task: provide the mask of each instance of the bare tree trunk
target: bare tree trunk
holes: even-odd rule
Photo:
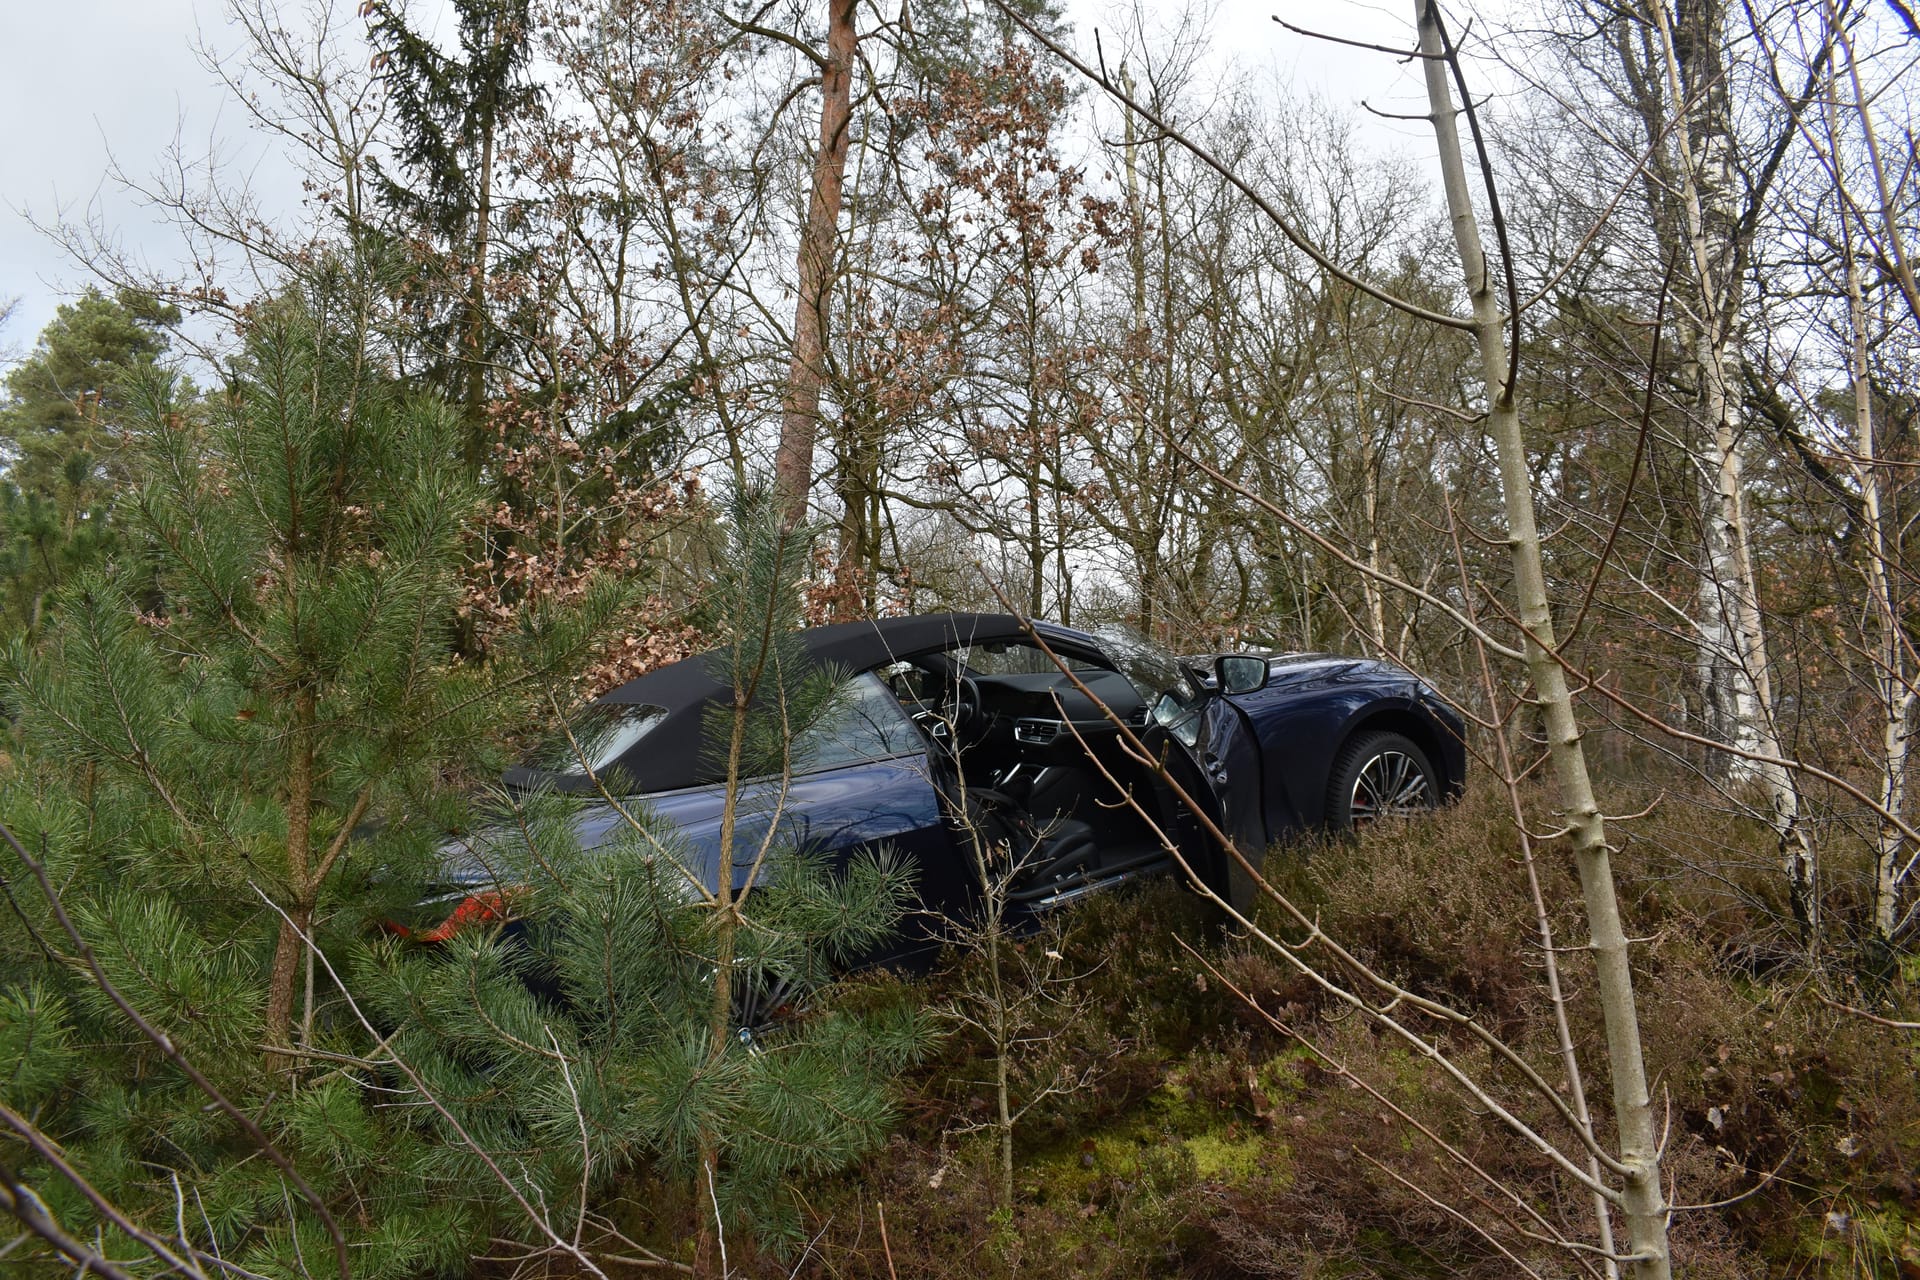
[[[487,269],[491,227],[491,181],[494,157],[494,135],[490,127],[483,138],[474,244],[474,259],[470,269],[463,342],[467,366],[466,393],[466,464],[470,474],[478,475],[485,464],[487,452],[486,412],[486,369],[484,347]]]
[[[1128,251],[1130,277],[1131,331],[1123,348],[1129,396],[1129,414],[1135,464],[1139,466],[1152,456],[1152,440],[1149,434],[1146,391],[1142,374],[1148,342],[1146,256],[1144,211],[1139,185],[1136,126],[1134,112],[1124,112],[1123,158],[1125,167],[1129,234]],[[1139,539],[1138,624],[1143,635],[1152,637],[1156,622],[1157,534],[1142,528]],[[1136,86],[1124,61],[1119,72],[1122,86],[1130,99]],[[1134,501],[1139,501],[1145,490],[1136,488]]]
[[[1568,1104],[1577,1122],[1591,1132],[1592,1127],[1584,1080],[1570,1024],[1551,919],[1538,874],[1533,838],[1526,823],[1519,778],[1506,734],[1493,733],[1500,778],[1508,798],[1534,916],[1558,1048],[1567,1085]],[[1591,1194],[1606,1280],[1618,1280],[1619,1264],[1608,1197],[1596,1189]],[[1500,696],[1483,637],[1476,633],[1472,641],[1490,716],[1498,717]],[[1455,518],[1448,510],[1456,566],[1469,620],[1478,626],[1478,616]],[[1604,1180],[1598,1157],[1588,1152],[1587,1169],[1596,1187]]]
[[[1045,616],[1044,590],[1045,586],[1046,551],[1042,519],[1043,483],[1041,446],[1037,435],[1039,428],[1036,413],[1030,405],[1027,424],[1028,440],[1027,470],[1024,479],[1026,485],[1028,578],[1027,606],[1028,616]]]
[[[1514,398],[1503,321],[1476,224],[1451,94],[1440,15],[1435,0],[1414,0],[1426,83],[1448,206],[1472,311],[1486,393],[1487,425],[1498,457],[1520,621],[1525,628],[1527,664],[1548,731],[1549,750],[1583,891],[1612,1080],[1620,1162],[1626,1167],[1621,1196],[1635,1280],[1666,1280],[1671,1275],[1666,1206],[1661,1180],[1657,1128],[1647,1084],[1627,944],[1618,904],[1604,820],[1595,799],[1565,671],[1558,662],[1521,423]]]
[[[1899,531],[1889,529],[1885,466],[1878,457],[1869,351],[1869,318],[1851,210],[1870,207],[1850,197],[1837,94],[1823,95],[1831,178],[1840,196],[1839,220],[1850,326],[1849,373],[1855,400],[1855,470],[1861,495],[1860,521],[1866,536],[1866,576],[1874,627],[1875,679],[1881,725],[1880,817],[1875,842],[1874,933],[1887,943],[1900,924],[1900,902],[1916,861],[1900,828],[1908,793],[1909,734],[1919,696],[1914,685],[1911,637],[1906,633],[1890,567],[1899,551]],[[1892,201],[1866,94],[1861,87],[1852,41],[1832,4],[1826,6],[1827,39],[1842,51],[1867,162],[1874,181],[1884,235],[1891,253],[1880,258],[1912,317],[1920,318],[1920,287],[1916,287]],[[1868,256],[1873,256],[1872,233],[1862,226]]]
[[[833,600],[834,618],[841,621],[874,614],[878,604],[881,521],[879,517],[882,420],[869,399],[862,396],[842,407],[839,428],[838,488],[841,507],[838,566],[839,588]],[[858,582],[859,591],[850,591],[849,585]]]
[[[716,1071],[729,1048],[739,907],[734,892],[735,846],[750,695],[737,682],[730,709],[730,730],[714,898],[714,974],[709,1011],[707,1071]],[[697,1216],[693,1272],[698,1277],[716,1276],[726,1280],[722,1212],[716,1194],[722,1156],[721,1136],[704,1125],[697,1136],[698,1160],[704,1185],[693,1188],[697,1204],[705,1191],[708,1202]]]
[[[988,959],[992,998],[992,1041],[995,1053],[995,1093],[999,1156],[996,1206],[1011,1211],[1013,1192],[1015,1119],[1012,1111],[1010,1066],[1011,1034],[1001,955],[1003,937],[999,922],[996,918],[988,936]]]
[[[281,1046],[288,1044],[304,945],[300,935],[311,933],[312,908],[296,901],[288,909],[280,924],[271,966],[265,1024],[265,1039],[270,1045]],[[268,1056],[269,1063],[288,1063],[292,1060],[270,1052]]]
[[[487,461],[488,449],[485,340],[488,271],[491,242],[492,183],[500,107],[497,100],[486,116],[482,134],[472,251],[462,337],[463,356],[466,364],[465,401],[465,462],[470,475],[478,476]],[[503,19],[497,13],[490,25],[493,54],[497,55],[503,37]]]
[[[1873,929],[1882,942],[1890,941],[1898,921],[1898,908],[1904,881],[1906,841],[1894,820],[1904,812],[1909,751],[1908,736],[1917,696],[1908,671],[1906,640],[1888,569],[1891,550],[1884,507],[1884,470],[1877,458],[1870,365],[1867,305],[1852,228],[1843,204],[1840,217],[1850,329],[1849,370],[1855,404],[1854,469],[1860,489],[1860,520],[1865,536],[1865,572],[1874,637],[1876,695],[1881,722],[1881,775],[1878,798],[1882,813],[1876,833]],[[1836,186],[1845,187],[1835,105],[1827,102],[1828,132],[1834,143],[1831,154]]]
[[[1888,573],[1889,544],[1882,501],[1883,471],[1876,461],[1872,393],[1867,360],[1867,324],[1859,268],[1849,242],[1846,277],[1852,333],[1851,361],[1855,400],[1857,469],[1860,478],[1862,519],[1867,537],[1866,573],[1876,642],[1876,689],[1881,720],[1881,782],[1878,799],[1883,813],[1876,832],[1874,930],[1881,941],[1892,941],[1905,875],[1906,838],[1891,819],[1904,813],[1909,752],[1909,729],[1917,697],[1909,673],[1900,616]]]
[[[1366,563],[1376,576],[1383,570],[1377,495],[1378,456],[1369,422],[1364,385],[1356,378],[1355,391],[1356,426],[1359,433],[1363,516],[1366,526]],[[1367,613],[1367,623],[1376,655],[1388,653],[1383,592],[1374,576],[1363,575],[1361,581]]]
[[[281,922],[270,971],[265,1023],[265,1042],[277,1046],[287,1044],[304,946],[301,935],[310,931],[317,891],[312,872],[311,828],[314,773],[314,734],[315,698],[311,692],[302,692],[295,697],[289,740],[290,752],[286,806],[287,830],[287,877],[292,900]]]
[[[1699,382],[1699,409],[1705,433],[1702,463],[1706,503],[1700,602],[1699,669],[1713,734],[1738,751],[1771,758],[1761,763],[1737,754],[1727,760],[1732,782],[1756,784],[1766,793],[1768,821],[1777,835],[1792,908],[1808,944],[1817,944],[1820,928],[1814,851],[1800,820],[1800,799],[1791,771],[1777,761],[1784,755],[1774,718],[1770,663],[1753,564],[1731,384],[1740,362],[1737,344],[1742,287],[1738,244],[1738,187],[1719,3],[1686,5],[1680,17],[1687,29],[1681,34],[1698,92],[1689,100],[1680,65],[1681,55],[1665,0],[1651,0],[1671,109],[1687,113],[1683,127],[1674,130],[1685,237],[1694,272],[1693,361]]]
[[[792,357],[783,403],[781,432],[774,477],[789,528],[805,521],[819,421],[820,395],[825,376],[825,341],[847,158],[851,115],[851,74],[856,45],[855,0],[829,0],[828,50],[822,68],[821,126],[808,207],[797,259],[797,290]]]
[[[1069,520],[1064,493],[1065,460],[1056,434],[1051,462],[1054,475],[1062,480],[1052,488],[1053,512],[1056,535],[1054,548],[1056,589],[1055,617],[1064,626],[1073,626],[1073,586],[1068,544]]]

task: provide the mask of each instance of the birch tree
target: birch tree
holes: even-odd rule
[[[1917,860],[1903,820],[1909,809],[1910,742],[1920,690],[1915,683],[1916,651],[1903,584],[1912,578],[1902,553],[1903,531],[1895,491],[1902,472],[1883,447],[1879,413],[1888,400],[1884,350],[1888,339],[1920,322],[1920,295],[1908,259],[1904,227],[1913,201],[1903,174],[1898,177],[1883,164],[1873,92],[1868,89],[1856,51],[1859,22],[1844,4],[1822,4],[1812,33],[1813,54],[1800,60],[1820,91],[1818,120],[1796,118],[1799,136],[1829,185],[1831,198],[1807,216],[1802,234],[1827,250],[1829,289],[1841,302],[1845,384],[1851,411],[1850,437],[1840,459],[1858,500],[1851,513],[1858,524],[1858,574],[1866,595],[1860,613],[1873,692],[1875,792],[1871,931],[1883,946],[1891,943],[1912,917],[1904,903]],[[1786,40],[1756,25],[1780,97],[1791,100],[1782,79]]]
[[[1121,89],[1104,71],[1097,72],[1027,26],[1028,33],[1144,119],[1196,154],[1282,230],[1326,275],[1428,323],[1471,336],[1479,357],[1479,400],[1487,445],[1495,455],[1503,499],[1519,645],[1499,644],[1499,652],[1523,661],[1543,723],[1564,826],[1579,874],[1606,1040],[1617,1148],[1602,1159],[1621,1184],[1601,1191],[1624,1215],[1628,1252],[1617,1256],[1638,1280],[1665,1280],[1672,1272],[1658,1124],[1646,1074],[1627,938],[1617,895],[1605,818],[1596,800],[1565,660],[1559,652],[1535,514],[1534,484],[1517,399],[1519,297],[1488,153],[1458,59],[1434,0],[1414,0],[1418,48],[1448,210],[1471,312],[1466,318],[1404,300],[1343,268],[1246,179]],[[1457,124],[1462,113],[1470,123],[1486,194],[1504,257],[1496,268],[1483,250]],[[1209,475],[1243,495],[1247,491],[1200,458],[1184,453]],[[1456,112],[1449,76],[1461,83],[1463,106]],[[1268,886],[1266,894],[1285,908],[1290,905]],[[1347,554],[1347,564],[1362,569],[1364,560]]]
[[[1701,737],[1724,748],[1706,753],[1704,766],[1713,783],[1764,818],[1774,834],[1789,906],[1803,941],[1817,946],[1820,930],[1816,856],[1778,707],[1778,663],[1770,651],[1762,577],[1756,566],[1748,357],[1762,323],[1751,288],[1782,165],[1813,82],[1776,94],[1763,89],[1741,60],[1753,48],[1726,4],[1646,0],[1626,8],[1575,3],[1545,46],[1552,72],[1510,54],[1505,65],[1527,81],[1555,124],[1583,142],[1533,141],[1539,151],[1573,161],[1577,176],[1536,167],[1546,191],[1528,193],[1547,240],[1569,201],[1591,207],[1579,243],[1551,246],[1565,258],[1557,270],[1541,271],[1538,298],[1555,294],[1575,319],[1603,330],[1601,287],[1641,297],[1662,275],[1671,280],[1679,366],[1663,390],[1672,410],[1649,428],[1691,478],[1691,502],[1680,497],[1681,483],[1655,478],[1655,487],[1693,508],[1651,539],[1666,564],[1665,581],[1638,580],[1636,611],[1662,617],[1689,653]],[[1568,518],[1595,525],[1595,544],[1619,535],[1570,506]],[[1671,598],[1683,576],[1689,601]]]
[[[1800,795],[1783,757],[1747,507],[1739,394],[1745,290],[1757,209],[1778,162],[1762,159],[1757,190],[1750,181],[1743,205],[1726,46],[1726,13],[1718,3],[1684,5],[1672,13],[1664,0],[1652,0],[1634,23],[1615,22],[1615,48],[1636,95],[1649,145],[1659,153],[1666,138],[1673,154],[1661,167],[1669,188],[1655,197],[1654,226],[1687,262],[1684,319],[1689,358],[1682,377],[1695,388],[1694,416],[1703,500],[1703,533],[1695,623],[1698,631],[1696,670],[1709,733],[1735,749],[1725,760],[1731,781],[1758,785],[1766,799],[1769,820],[1778,837],[1791,906],[1806,938],[1817,939],[1820,925],[1814,849],[1800,820]],[[1776,152],[1788,136],[1770,140]]]
[[[1598,992],[1605,1024],[1620,1159],[1624,1168],[1622,1202],[1634,1275],[1640,1280],[1664,1280],[1671,1272],[1657,1125],[1645,1072],[1628,946],[1617,899],[1605,820],[1596,801],[1567,675],[1559,657],[1535,517],[1532,481],[1515,393],[1518,352],[1507,343],[1506,323],[1519,309],[1510,263],[1505,263],[1509,316],[1502,316],[1494,273],[1481,244],[1448,75],[1460,70],[1435,0],[1415,0],[1420,53],[1446,197],[1472,311],[1472,332],[1480,353],[1488,435],[1496,453],[1504,496],[1518,617],[1523,632],[1527,669],[1547,728],[1549,752],[1583,890]],[[1488,172],[1487,196],[1498,219],[1497,198]],[[1485,150],[1475,122],[1475,141],[1484,160]]]

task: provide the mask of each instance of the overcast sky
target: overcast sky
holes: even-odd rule
[[[197,6],[188,0],[0,0],[0,207],[0,298],[19,297],[20,303],[0,345],[22,349],[51,317],[55,306],[84,283],[84,273],[27,220],[49,221],[63,210],[81,217],[94,200],[109,223],[160,262],[173,260],[171,237],[104,180],[115,157],[131,172],[145,178],[181,126],[202,138],[234,116],[191,53]]]
[[[130,247],[161,268],[179,260],[178,237],[106,177],[114,161],[136,179],[147,180],[178,137],[189,155],[202,155],[215,143],[231,163],[253,171],[263,199],[291,208],[299,194],[192,52],[197,33],[218,50],[234,47],[221,0],[0,0],[0,300],[19,298],[12,320],[0,333],[0,353],[23,353],[58,305],[88,283],[87,273],[33,225],[62,215],[83,219],[91,208]],[[1396,99],[1405,110],[1413,81],[1389,58],[1301,40],[1271,23],[1269,14],[1282,7],[1298,22],[1386,43],[1410,42],[1408,3],[1358,3],[1353,0],[1221,0],[1214,22],[1217,48],[1249,70],[1321,92],[1340,105]],[[1106,0],[1070,0],[1083,47],[1092,25],[1112,26]],[[1420,146],[1425,126],[1375,126],[1383,142]]]

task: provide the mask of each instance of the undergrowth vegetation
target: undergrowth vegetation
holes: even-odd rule
[[[1591,1223],[1591,1199],[1542,1156],[1493,1123],[1435,1070],[1249,941],[1224,931],[1203,902],[1168,881],[1088,904],[1025,946],[1057,948],[1084,983],[1083,1013],[1040,1046],[1086,1084],[1045,1101],[1022,1132],[1012,1209],[997,1211],[980,1046],[956,1033],[911,1081],[902,1132],[859,1170],[809,1189],[817,1274],[848,1277],[1111,1276],[1508,1276],[1522,1260],[1543,1275],[1571,1275],[1564,1253],[1526,1246],[1525,1210],[1494,1187],[1497,1179],[1550,1221],[1574,1231]],[[1638,821],[1619,863],[1641,954],[1648,1063],[1665,1117],[1679,1274],[1909,1277],[1920,1273],[1920,1091],[1914,1086],[1920,1033],[1880,1025],[1825,1001],[1804,966],[1755,961],[1773,954],[1763,896],[1767,832],[1753,829],[1754,883],[1689,856],[1730,839],[1699,810],[1674,806]],[[1553,1074],[1558,1058],[1530,899],[1504,802],[1483,789],[1435,820],[1351,840],[1278,849],[1267,864],[1276,885],[1358,955],[1422,993],[1444,995]],[[1609,1122],[1602,1034],[1574,916],[1578,895],[1563,849],[1537,851],[1595,1125]],[[1524,1090],[1455,1031],[1447,1046],[1519,1107]],[[1871,967],[1856,979],[1911,1010],[1913,975]],[[935,1004],[972,980],[977,957],[960,957],[926,982]],[[1465,1216],[1491,1227],[1518,1257],[1503,1257]],[[1844,989],[1847,957],[1827,958]]]

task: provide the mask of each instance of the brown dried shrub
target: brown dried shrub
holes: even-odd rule
[[[1592,1206],[1585,1190],[1377,1024],[1346,1009],[1267,948],[1214,927],[1195,899],[1169,886],[1089,904],[1071,919],[1059,944],[1091,972],[1087,1015],[1061,1030],[1055,1053],[1105,1058],[1101,1082],[1049,1110],[1021,1144],[1017,1202],[1009,1215],[994,1212],[990,1151],[974,1139],[941,1137],[968,1109],[966,1081],[981,1075],[968,1046],[953,1042],[923,1080],[912,1128],[861,1175],[815,1202],[821,1276],[1510,1276],[1517,1268],[1481,1231],[1546,1276],[1576,1273],[1568,1255],[1523,1234],[1537,1225],[1433,1139],[1442,1139],[1576,1239],[1592,1239]],[[1699,807],[1671,805],[1617,831],[1616,869],[1631,932],[1648,1071],[1671,1119],[1664,1163],[1680,1206],[1671,1232],[1682,1275],[1920,1276],[1918,1039],[1832,1008],[1803,960],[1755,969],[1748,944],[1773,946],[1774,921],[1760,892],[1733,896],[1719,880],[1730,841],[1770,839],[1762,827],[1740,832]],[[1332,935],[1407,985],[1468,1011],[1558,1081],[1559,1064],[1536,925],[1504,794],[1481,788],[1432,822],[1275,851],[1268,873]],[[1575,877],[1563,842],[1535,849],[1596,1130],[1611,1134],[1609,1088]],[[1417,1021],[1513,1111],[1571,1149],[1566,1129],[1511,1071],[1454,1029]],[[1266,1012],[1249,1010],[1174,939],[1177,933]],[[875,1232],[878,1200],[887,1204],[892,1266]],[[1203,1168],[1195,1151],[1243,1153]],[[1687,849],[1714,848],[1715,866],[1689,860]],[[1545,795],[1528,794],[1529,813],[1550,814]],[[1759,866],[1766,848],[1738,854]]]

